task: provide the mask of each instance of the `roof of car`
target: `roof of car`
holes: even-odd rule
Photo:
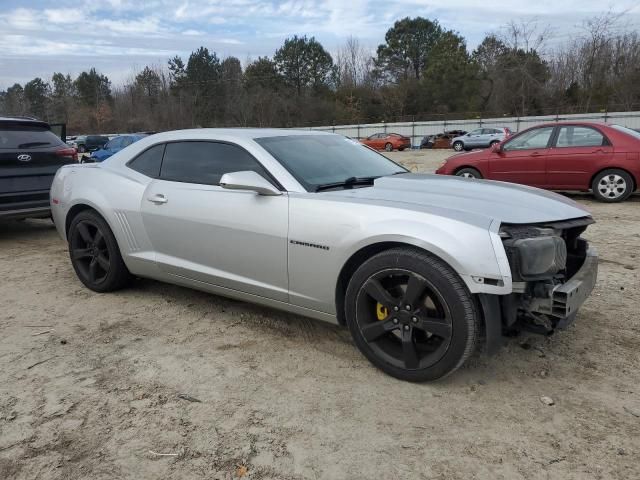
[[[0,123],[7,123],[28,125],[35,126],[41,126],[49,129],[49,124],[31,117],[8,117],[0,116]]]
[[[153,137],[157,139],[161,138],[174,139],[196,135],[199,137],[205,136],[208,134],[213,137],[218,136],[233,137],[247,139],[252,139],[268,137],[283,136],[306,135],[330,135],[333,133],[316,130],[277,129],[275,128],[202,128],[200,129],[189,129],[168,131],[156,134]]]

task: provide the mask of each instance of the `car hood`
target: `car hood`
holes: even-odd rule
[[[372,187],[359,188],[328,192],[333,195],[371,202],[379,201],[418,206],[442,215],[457,212],[498,220],[504,223],[538,223],[556,221],[591,216],[587,210],[572,200],[556,193],[521,185],[494,181],[470,179],[453,176],[409,173],[378,178]]]

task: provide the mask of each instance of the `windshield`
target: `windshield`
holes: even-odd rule
[[[637,139],[640,139],[640,132],[629,128],[618,125],[611,125],[614,129],[618,130],[634,137]]]
[[[293,135],[259,138],[254,139],[288,170],[308,191],[315,191],[322,185],[344,182],[354,178],[375,178],[394,174],[408,172],[404,168],[356,141],[337,135]]]

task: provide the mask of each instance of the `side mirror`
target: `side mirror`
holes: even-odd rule
[[[263,177],[257,173],[252,171],[239,171],[225,174],[221,177],[219,184],[222,188],[233,190],[247,190],[256,192],[260,195],[271,196],[281,195],[282,193],[268,181]]]
[[[500,153],[502,150],[502,144],[500,143],[493,143],[495,144],[491,145],[491,151],[495,153]]]

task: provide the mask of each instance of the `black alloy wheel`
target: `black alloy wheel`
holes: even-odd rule
[[[97,292],[105,292],[115,290],[126,286],[131,277],[123,261],[115,238],[109,226],[97,212],[90,210],[81,211],[72,221],[68,233],[69,250],[72,264],[77,275],[84,285]]]
[[[479,321],[475,303],[463,282],[445,263],[425,252],[408,248],[398,248],[383,252],[366,261],[354,274],[347,290],[345,311],[348,324],[355,342],[364,355],[375,365],[387,373],[403,380],[416,381],[434,380],[446,376],[461,366],[474,349]]]

